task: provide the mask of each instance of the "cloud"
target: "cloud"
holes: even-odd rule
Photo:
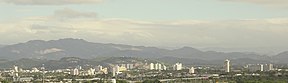
[[[77,20],[75,21],[84,20],[96,20],[98,15],[94,12],[80,11],[67,8],[62,9],[56,10],[55,10],[53,14],[54,15],[44,16],[36,16],[25,18],[23,18],[27,21],[40,22],[44,22],[49,21],[49,23],[53,22],[57,22],[59,23],[63,21],[68,21]]]
[[[78,11],[70,9],[62,9],[60,10],[56,10],[53,15],[47,16],[43,16],[29,17],[12,21],[0,22],[0,35],[5,35],[0,42],[3,43],[17,43],[35,39],[41,39],[48,40],[62,38],[79,38],[94,42],[115,43],[130,44],[134,45],[157,46],[182,46],[205,47],[259,47],[264,46],[268,47],[288,45],[288,18],[255,19],[226,20],[219,21],[199,20],[183,20],[161,21],[155,21],[139,20],[115,18],[105,19],[98,19],[97,14],[92,12],[88,12]]]
[[[67,19],[68,18],[96,18],[97,17],[97,13],[93,12],[83,12],[82,10],[82,12],[67,8],[63,8],[65,9],[57,10],[55,11],[53,16],[57,18]]]
[[[104,0],[0,0],[2,2],[13,4],[20,5],[61,5],[76,4],[92,4],[101,2]]]
[[[239,2],[250,3],[263,5],[277,7],[288,7],[288,0],[221,0],[224,1]]]

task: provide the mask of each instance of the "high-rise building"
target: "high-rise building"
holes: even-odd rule
[[[147,63],[146,65],[146,69],[147,68],[150,70],[166,70],[168,68],[166,66],[160,63],[150,63],[147,67]],[[182,67],[182,64],[181,65]]]
[[[18,77],[19,70],[18,66],[14,66],[13,70],[14,74],[14,76]]]
[[[260,64],[260,71],[264,71],[264,65],[262,64]]]
[[[103,72],[104,74],[108,74],[108,68],[104,68],[100,71]]]
[[[120,71],[120,67],[117,65],[116,65],[112,67],[112,76],[116,76]]]
[[[167,70],[167,68],[164,64],[163,66],[163,70]]]
[[[88,75],[95,75],[95,69],[93,68],[91,68],[87,71]]]
[[[178,63],[180,62],[176,63],[173,67],[174,70],[182,70],[182,63]]]
[[[258,71],[263,71],[264,69],[264,68],[263,64],[248,64],[247,66],[249,71],[253,72]]]
[[[192,67],[189,69],[189,73],[193,74],[194,72],[195,74],[195,70],[194,67]]]
[[[15,66],[14,64],[13,73],[12,71],[13,77],[13,81],[18,81],[19,80],[19,76],[18,72],[19,74],[19,70],[18,66]]]
[[[154,63],[150,63],[149,68],[150,70],[154,70]]]
[[[14,68],[14,72],[18,72],[18,68],[19,70],[18,66],[14,66],[13,70]]]
[[[74,70],[73,68],[70,72],[71,75],[79,75],[79,71],[76,67]]]
[[[116,67],[112,67],[112,76],[115,77],[116,75]]]
[[[155,70],[158,70],[159,66],[158,68],[159,63],[156,63],[154,66]]]
[[[274,70],[273,65],[274,64],[269,64],[269,71]]]
[[[249,71],[255,72],[256,71],[269,71],[274,70],[273,65],[274,64],[248,64],[247,66]]]
[[[224,66],[225,72],[230,72],[230,60],[226,59],[224,63]]]
[[[157,63],[153,64],[155,63],[150,63],[149,68],[149,70],[163,70],[162,65],[161,63]]]
[[[129,69],[134,69],[134,64],[129,64]]]
[[[158,70],[162,70],[162,64],[158,64]]]
[[[117,64],[115,67],[115,71],[116,73],[120,72],[120,68]]]

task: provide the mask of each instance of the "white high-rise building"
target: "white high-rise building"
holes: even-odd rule
[[[130,66],[130,64],[125,64],[124,68],[125,66],[127,69],[131,69]],[[122,65],[122,67],[123,67],[123,66]]]
[[[120,72],[120,66],[116,65],[112,67],[112,75],[115,76]]]
[[[71,70],[70,73],[72,75],[79,75],[79,71],[76,67],[75,69]]]
[[[274,64],[248,64],[247,67],[249,71],[254,71],[252,72],[259,71],[269,71],[274,70],[273,65]]]
[[[18,66],[14,66],[13,70],[14,74],[14,76],[18,77],[19,70]]]
[[[269,71],[274,70],[273,65],[274,64],[263,64],[263,71]]]
[[[162,70],[162,64],[158,64],[158,70]]]
[[[193,74],[194,72],[195,74],[195,70],[194,67],[192,67],[189,69],[189,73]]]
[[[112,67],[112,76],[115,77],[116,75],[116,67]]]
[[[14,68],[14,72],[18,72],[18,68],[19,70],[18,66],[14,66],[13,70]]]
[[[129,69],[134,69],[134,64],[129,64]]]
[[[158,70],[159,66],[158,68],[159,63],[157,63],[154,65],[155,67],[154,66],[155,70]]]
[[[274,70],[273,65],[274,64],[269,64],[269,71]]]
[[[149,68],[150,70],[154,70],[154,63],[150,63]]]
[[[226,59],[224,63],[225,72],[230,72],[230,60]]]
[[[178,63],[180,62],[176,63],[173,67],[174,70],[182,70],[182,63]]]
[[[149,68],[149,70],[163,70],[162,65],[161,63],[157,63],[153,64],[155,63],[150,63]]]
[[[264,65],[262,64],[260,64],[260,71],[264,71]]]
[[[12,71],[13,77],[13,81],[18,81],[19,79],[19,75],[18,72],[19,74],[19,70],[18,66],[15,66],[15,64]]]
[[[154,64],[155,65],[154,69],[155,67],[155,70],[162,70],[162,64],[158,63]]]
[[[115,71],[116,73],[120,72],[120,66],[116,65],[115,67]]]
[[[255,72],[256,71],[263,71],[264,70],[263,65],[264,64],[248,64],[247,66],[249,71]]]
[[[95,69],[91,68],[87,71],[88,75],[95,75]]]
[[[167,70],[167,68],[164,64],[163,66],[163,70]]]

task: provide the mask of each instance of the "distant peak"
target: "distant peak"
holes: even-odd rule
[[[62,39],[58,39],[61,40],[75,40],[86,41],[84,39],[76,38],[64,38]]]
[[[26,43],[42,43],[46,41],[43,40],[31,40]]]
[[[199,50],[194,48],[185,46],[186,47],[184,47],[177,49],[173,50],[175,51],[188,52],[203,52]]]
[[[83,39],[75,38],[62,38],[64,39],[52,40],[50,41],[58,41],[71,42],[71,41],[73,42],[77,41],[75,42],[89,42]]]
[[[180,50],[188,49],[191,50],[199,50],[191,47],[185,46],[179,49]]]
[[[62,38],[64,39],[52,40],[51,40],[47,42],[56,41],[61,41],[68,42],[66,41],[70,42],[71,41],[76,42],[74,41],[83,42],[88,42],[86,40],[77,38]],[[47,41],[42,40],[31,40],[26,43],[43,43]]]

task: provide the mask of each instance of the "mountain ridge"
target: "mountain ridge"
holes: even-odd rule
[[[99,43],[89,42],[85,40],[81,39],[65,38],[66,39],[52,40],[47,41],[41,40],[32,40],[24,43],[20,43],[6,46],[0,49],[0,58],[6,59],[10,59],[14,60],[24,58],[30,58],[43,59],[54,60],[65,57],[77,57],[86,59],[100,57],[130,57],[149,58],[154,59],[166,57],[184,58],[194,60],[209,60],[213,61],[214,60],[237,59],[246,58],[258,60],[262,60],[271,61],[271,57],[257,54],[253,53],[231,52],[204,51],[199,50],[191,47],[184,47],[176,49],[171,50],[154,47],[138,46],[126,45],[122,44],[104,43]]]

